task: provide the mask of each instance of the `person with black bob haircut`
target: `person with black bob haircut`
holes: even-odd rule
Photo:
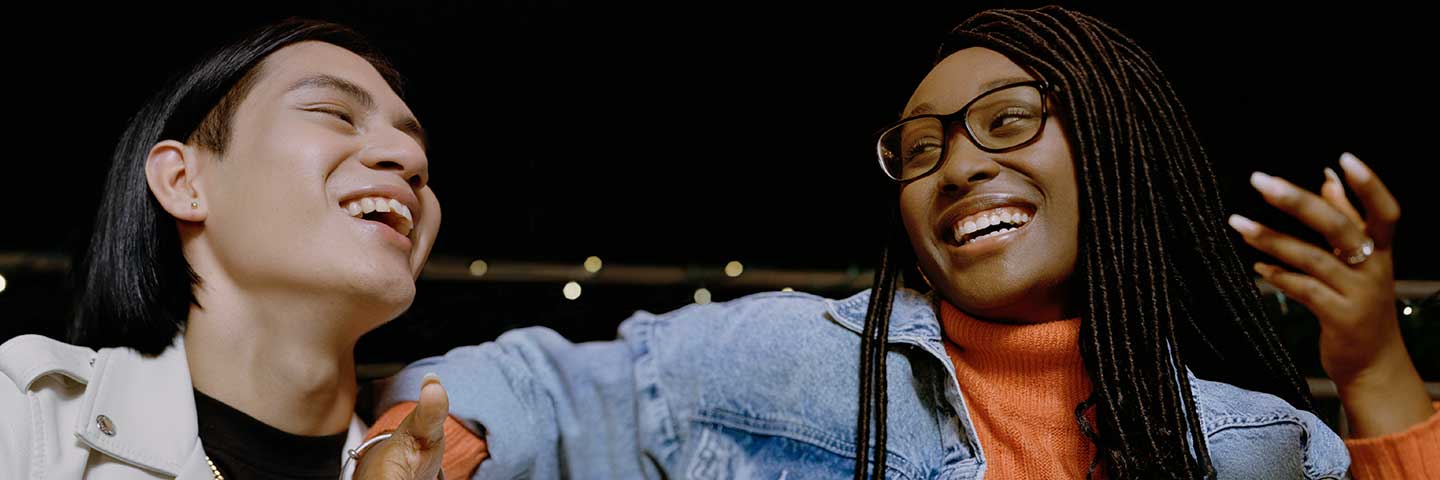
[[[358,337],[401,314],[414,299],[416,278],[426,261],[440,224],[440,206],[430,186],[425,133],[405,102],[400,73],[356,32],[335,23],[295,19],[270,24],[205,56],[152,97],[130,121],[115,150],[91,242],[76,271],[78,294],[70,345],[34,335],[15,337],[0,349],[0,478],[334,478],[355,469],[345,451],[359,447],[365,427],[354,414],[357,388],[353,350]],[[447,397],[433,375],[420,388],[421,405],[388,440],[366,445],[358,478],[430,478],[439,475]]]

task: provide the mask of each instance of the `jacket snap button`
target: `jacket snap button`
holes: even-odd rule
[[[100,415],[96,417],[96,422],[101,432],[109,436],[115,436],[115,426],[112,420],[108,417],[104,415]]]

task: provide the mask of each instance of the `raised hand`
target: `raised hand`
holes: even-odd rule
[[[1287,296],[1307,306],[1321,322],[1321,361],[1324,369],[1336,383],[1355,437],[1367,437],[1396,432],[1427,419],[1433,412],[1421,380],[1404,346],[1396,316],[1392,242],[1400,211],[1398,203],[1374,172],[1347,152],[1339,162],[1365,211],[1364,217],[1346,198],[1344,185],[1334,171],[1327,168],[1320,196],[1278,178],[1255,171],[1250,181],[1268,203],[1294,217],[1323,235],[1329,248],[1311,244],[1259,224],[1240,215],[1232,215],[1228,222],[1250,245],[1288,265],[1290,269],[1261,262],[1254,264],[1255,271]]]

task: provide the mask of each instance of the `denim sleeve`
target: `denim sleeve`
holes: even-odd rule
[[[424,374],[437,373],[449,393],[451,413],[486,438],[490,457],[479,466],[473,479],[541,478],[640,478],[652,475],[642,458],[637,423],[635,352],[644,343],[623,337],[624,325],[621,338],[615,341],[573,344],[551,329],[536,327],[511,331],[488,343],[455,349],[442,356],[429,358],[413,363],[396,376],[380,397],[379,412],[398,402],[415,400]],[[625,324],[633,324],[644,319],[630,319]]]

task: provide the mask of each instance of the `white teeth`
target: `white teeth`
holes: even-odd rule
[[[979,238],[1015,230],[1031,221],[1031,215],[1027,212],[1015,207],[1000,207],[968,216],[957,222],[955,229],[955,235],[957,243],[964,244]],[[966,238],[973,233],[1002,223],[1011,225],[1003,229],[975,238]]]
[[[395,199],[380,197],[367,197],[348,202],[342,206],[352,217],[362,217],[365,213],[378,212],[394,212],[404,219],[393,227],[402,235],[407,236],[413,229],[413,213],[408,207]]]
[[[405,218],[413,223],[413,219],[412,214],[409,208],[403,204],[399,204],[396,201],[396,205],[392,205],[392,207],[396,207],[395,210],[401,214]]]
[[[1002,234],[1016,230],[1016,228],[1007,228],[999,230],[971,239],[965,243],[969,243],[978,240],[997,235]]]

